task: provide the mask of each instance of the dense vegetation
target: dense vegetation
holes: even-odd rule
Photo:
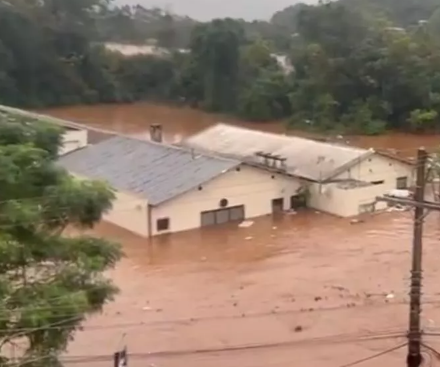
[[[0,346],[0,366],[60,367],[59,357],[86,316],[101,310],[106,301],[112,298],[116,290],[112,284],[102,276],[103,272],[113,266],[121,256],[119,247],[105,240],[84,235],[67,236],[64,230],[75,228],[90,228],[101,219],[102,214],[111,207],[114,193],[101,182],[75,180],[54,163],[61,143],[61,130],[44,122],[22,117],[2,110],[0,114],[0,206],[1,210],[0,223]]]
[[[132,101],[146,99],[188,104],[211,111],[237,115],[252,120],[288,119],[293,124],[321,130],[333,130],[374,134],[390,128],[418,131],[437,130],[440,126],[440,5],[437,0],[344,0],[312,6],[299,4],[274,14],[270,21],[247,22],[231,19],[219,19],[206,23],[199,23],[189,18],[170,15],[158,9],[146,9],[139,6],[118,8],[109,5],[107,0],[58,0],[32,1],[18,0],[11,5],[0,0],[0,102],[19,106],[43,106],[63,104]],[[129,57],[109,53],[99,44],[105,41],[139,43],[153,42],[168,49],[167,54]],[[288,56],[294,67],[293,71],[285,70],[273,56],[274,52]]]

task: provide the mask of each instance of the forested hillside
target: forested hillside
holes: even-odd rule
[[[379,18],[387,18],[394,26],[399,27],[408,28],[412,26],[416,26],[420,21],[428,21],[433,15],[436,9],[439,9],[440,3],[438,0],[337,0],[338,5],[342,5],[352,11],[362,13],[365,17],[370,19]],[[275,25],[284,27],[293,33],[297,31],[299,13],[308,6],[302,3],[300,3],[281,10],[274,14],[270,22]]]
[[[140,7],[114,7],[106,0],[17,0],[12,3],[0,0],[0,103],[33,107],[68,104],[148,100],[187,104],[210,111],[231,114],[255,121],[286,119],[293,125],[315,129],[375,134],[391,128],[418,131],[438,130],[440,109],[440,9],[434,0],[397,0],[393,1],[345,0],[315,6],[297,5],[275,14],[270,22],[247,22],[231,19],[219,19],[205,23],[199,23],[185,17],[168,14],[159,9],[147,9]],[[170,51],[167,55],[126,57],[107,51],[102,44],[108,41],[143,43],[152,39]],[[276,52],[288,56],[293,65],[293,71],[282,67],[275,57]],[[183,47],[190,52],[180,52]]]

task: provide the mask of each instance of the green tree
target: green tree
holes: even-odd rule
[[[114,266],[121,256],[119,247],[103,239],[82,235],[69,235],[64,232],[69,228],[90,228],[101,219],[103,213],[111,208],[113,193],[104,183],[92,181],[81,181],[73,178],[55,163],[57,151],[62,139],[59,129],[47,124],[2,114],[0,118],[0,254],[0,292],[1,296],[0,319],[0,345],[4,346],[25,339],[25,349],[18,359],[17,366],[25,364],[34,367],[60,366],[59,357],[86,316],[102,310],[103,305],[116,293],[116,288],[103,277],[103,272]],[[1,365],[14,366],[8,355],[3,355]]]
[[[265,121],[278,119],[287,117],[291,112],[289,97],[290,85],[290,79],[278,64],[272,52],[269,42],[259,39],[256,41],[242,48],[240,66],[240,87],[238,108],[237,110],[239,115],[244,118],[256,121]]]
[[[295,72],[291,98],[294,115],[291,122],[302,124],[306,121],[308,125],[326,130],[337,128],[351,132],[375,134],[387,129],[408,129],[410,113],[416,109],[438,112],[439,48],[435,46],[433,38],[422,25],[408,31],[392,27],[385,20],[374,21],[345,7],[342,2],[325,4],[304,10],[299,16],[298,28],[300,41],[292,56]],[[431,124],[423,124],[425,129],[435,129],[435,121]]]
[[[209,23],[198,25],[194,30],[190,46],[192,61],[189,63],[194,66],[197,74],[196,78],[203,87],[203,95],[201,105],[208,110],[218,112],[232,112],[236,109],[239,74],[240,49],[244,41],[244,31],[239,22],[231,19],[217,19]]]
[[[243,90],[240,96],[239,110],[239,114],[246,119],[257,121],[267,121],[280,119],[289,116],[291,112],[289,97],[289,86],[287,78],[282,72],[267,71],[261,73],[257,78],[253,80],[253,83]]]
[[[437,111],[433,110],[422,110],[418,109],[411,112],[408,121],[412,130],[416,132],[421,132],[431,130],[436,127],[438,123],[438,119],[439,115]]]

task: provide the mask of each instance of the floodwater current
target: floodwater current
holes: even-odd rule
[[[407,300],[412,230],[412,212],[405,212],[374,215],[357,224],[310,211],[278,217],[258,218],[248,229],[229,225],[149,240],[140,238],[103,222],[94,232],[122,243],[126,256],[109,274],[122,291],[115,300],[107,305],[101,315],[91,317],[70,345],[66,364],[102,367],[112,365],[112,352],[126,344],[130,355],[129,367],[291,367],[296,366],[339,367],[399,345],[405,341],[408,308]],[[282,134],[285,130],[281,123],[259,124],[228,119],[192,110],[147,104],[134,105],[75,107],[42,111],[56,116],[103,128],[146,137],[150,123],[162,123],[167,141],[172,142],[221,121]],[[432,212],[426,220],[424,243],[424,299],[423,324],[426,331],[425,342],[435,348],[440,345],[440,316],[440,276],[439,257],[440,215]],[[433,149],[439,140],[439,136],[394,135],[373,138],[350,137],[351,143],[364,147],[400,149],[408,157],[420,144]],[[361,365],[367,367],[378,366],[395,367],[404,365],[406,349],[402,348]]]

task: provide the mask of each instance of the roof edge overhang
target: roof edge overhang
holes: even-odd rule
[[[165,199],[166,200],[155,201],[157,202],[151,202],[149,201],[150,206],[155,207],[159,207],[159,206],[171,201],[183,195],[184,195],[193,190],[200,185],[208,183],[229,172],[233,170],[242,165],[241,161],[237,163],[230,167],[224,170],[218,174],[202,182],[199,182],[190,188]]]
[[[334,178],[342,173],[360,163],[375,154],[375,152],[373,149],[369,149],[355,158],[349,161],[343,165],[338,167],[335,169],[325,177],[323,177],[318,181],[322,183],[327,183],[331,182]]]

